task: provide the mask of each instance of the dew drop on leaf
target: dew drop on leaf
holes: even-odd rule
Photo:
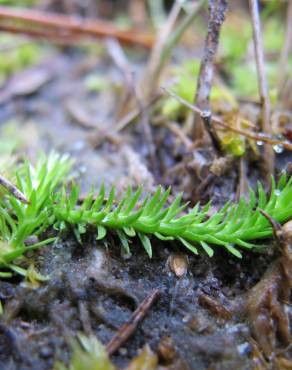
[[[274,151],[279,154],[281,154],[284,150],[284,149],[283,145],[279,144],[277,144],[273,146]]]

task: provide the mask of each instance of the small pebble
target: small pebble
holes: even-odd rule
[[[188,261],[186,256],[182,254],[171,254],[168,260],[169,267],[172,272],[178,277],[182,277],[182,276],[186,275],[188,267]]]

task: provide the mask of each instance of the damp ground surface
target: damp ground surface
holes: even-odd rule
[[[156,352],[166,340],[168,344],[169,359],[162,356],[161,362],[166,368],[181,369],[251,369],[255,365],[252,356],[253,348],[250,329],[245,317],[231,314],[235,299],[241,298],[254,285],[258,282],[273,256],[260,256],[255,260],[254,255],[247,255],[244,261],[239,262],[225,253],[218,252],[213,258],[188,256],[188,271],[183,277],[177,278],[170,269],[168,263],[169,257],[176,249],[162,245],[154,245],[154,258],[150,260],[139,245],[133,245],[133,254],[131,258],[121,258],[120,247],[113,242],[108,250],[90,237],[82,246],[70,238],[39,252],[40,271],[51,276],[50,281],[33,290],[17,282],[1,283],[1,295],[7,302],[5,313],[5,319],[1,324],[1,365],[3,369],[51,369],[56,358],[67,361],[69,357],[66,337],[73,333],[90,329],[103,343],[107,343],[121,326],[128,321],[132,312],[142,300],[157,289],[161,292],[160,297],[150,310],[130,340],[124,344],[112,358],[115,364],[123,369],[146,343]],[[218,312],[206,309],[199,304],[202,295],[212,299],[220,306]]]

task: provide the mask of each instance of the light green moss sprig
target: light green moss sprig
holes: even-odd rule
[[[83,333],[78,333],[76,339],[71,338],[71,343],[72,355],[69,366],[67,366],[61,362],[56,362],[52,370],[81,370],[85,369],[90,370],[115,370],[115,366],[111,362],[104,346],[93,336],[86,337]]]
[[[25,196],[29,200],[29,204],[25,204],[16,199],[12,194],[8,193],[0,194],[0,267],[7,267],[25,275],[25,271],[12,263],[29,250],[38,248],[55,240],[55,238],[46,239],[32,245],[26,246],[25,241],[32,235],[41,235],[54,221],[54,216],[52,211],[53,203],[52,195],[55,193],[57,188],[68,173],[72,162],[67,156],[61,156],[56,153],[52,153],[48,156],[41,156],[35,167],[27,162],[25,162],[16,169],[14,183]],[[0,277],[10,277],[12,272],[0,272]]]
[[[250,190],[250,199],[248,203],[242,198],[238,204],[228,202],[222,209],[212,216],[208,217],[210,203],[201,209],[199,203],[187,213],[183,213],[187,208],[188,204],[181,204],[182,194],[178,195],[170,205],[166,206],[170,193],[170,188],[165,191],[159,186],[153,196],[149,196],[141,202],[142,187],[138,188],[134,193],[130,187],[120,202],[115,202],[115,188],[111,188],[107,198],[104,184],[95,199],[92,191],[79,207],[78,203],[79,193],[78,187],[74,185],[68,197],[64,189],[62,194],[58,194],[54,211],[56,222],[55,227],[59,229],[65,228],[69,224],[73,226],[77,237],[86,232],[89,226],[97,230],[97,239],[105,238],[108,230],[114,230],[121,240],[122,245],[126,253],[130,252],[129,240],[137,235],[140,239],[148,255],[152,257],[151,236],[163,240],[177,240],[195,254],[199,254],[199,248],[203,250],[211,257],[213,253],[213,249],[210,245],[223,247],[238,258],[242,257],[238,247],[251,249],[254,245],[250,241],[272,236],[272,230],[268,221],[260,212],[260,208],[280,223],[292,217],[292,178],[288,181],[284,174],[277,185],[273,179],[272,188],[269,197],[266,196],[262,185],[258,183],[258,200],[254,191]]]
[[[88,230],[95,231],[98,239],[104,239],[110,230],[117,234],[126,253],[130,253],[130,240],[137,235],[150,258],[152,254],[151,239],[171,240],[179,242],[196,255],[202,250],[212,257],[215,246],[222,247],[237,257],[242,258],[241,250],[255,247],[252,242],[272,236],[272,229],[266,218],[260,212],[260,208],[281,224],[292,218],[292,178],[288,179],[284,173],[277,185],[273,179],[270,195],[267,197],[261,184],[258,185],[257,197],[250,189],[250,201],[240,200],[238,204],[229,202],[215,214],[209,217],[208,213],[210,204],[201,208],[199,204],[187,211],[189,204],[182,204],[182,194],[178,195],[172,203],[168,204],[170,189],[164,190],[159,186],[154,194],[142,199],[142,186],[135,191],[130,188],[119,202],[115,198],[115,189],[111,188],[107,195],[105,185],[101,187],[96,197],[92,190],[83,202],[79,203],[79,189],[77,185],[73,185],[68,195],[65,185],[61,190],[59,185],[64,181],[71,167],[71,160],[67,157],[53,153],[46,157],[42,157],[34,168],[27,161],[15,172],[16,184],[31,204],[23,204],[10,194],[4,194],[0,200],[0,267],[9,268],[19,273],[25,274],[25,270],[19,266],[23,261],[23,255],[27,251],[52,242],[54,238],[46,239],[29,246],[25,245],[27,238],[32,235],[43,236],[44,231],[53,226],[58,230],[73,228],[75,234],[81,243],[81,235]],[[0,272],[0,277],[10,277],[12,272]]]

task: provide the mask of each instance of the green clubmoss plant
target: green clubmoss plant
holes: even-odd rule
[[[45,239],[28,247],[25,242],[29,236],[36,235],[43,238],[44,232],[53,226],[58,231],[72,228],[80,243],[82,234],[89,230],[95,230],[98,240],[104,239],[109,231],[115,232],[121,240],[122,247],[126,253],[130,253],[130,242],[132,237],[138,237],[149,256],[152,256],[151,239],[172,240],[180,243],[193,253],[198,254],[200,250],[204,251],[211,257],[214,252],[213,248],[217,246],[225,249],[236,257],[242,258],[241,250],[255,248],[254,241],[272,236],[272,229],[268,221],[259,211],[263,210],[277,221],[282,223],[292,218],[292,179],[283,174],[277,184],[272,179],[272,186],[269,196],[266,196],[262,185],[258,184],[257,197],[254,191],[250,190],[250,199],[248,203],[242,198],[238,204],[228,202],[225,206],[212,216],[208,214],[210,203],[201,208],[199,204],[188,210],[188,204],[182,204],[182,194],[178,195],[172,203],[168,203],[170,188],[165,191],[159,186],[154,194],[142,199],[143,190],[141,186],[135,191],[129,188],[121,200],[116,200],[114,186],[108,193],[102,184],[96,197],[92,190],[80,204],[78,186],[73,184],[68,192],[68,186],[59,186],[65,179],[71,166],[71,160],[67,157],[53,153],[46,157],[42,157],[34,168],[26,161],[16,172],[16,185],[29,201],[29,204],[23,204],[10,194],[5,194],[0,200],[0,267],[9,268],[19,273],[26,273],[19,263],[25,252],[52,242],[54,238]],[[3,271],[0,277],[11,277],[11,272]]]
[[[25,204],[18,200],[11,193],[5,193],[0,196],[0,267],[8,267],[19,272],[26,272],[11,263],[21,257],[27,250],[38,248],[44,245],[52,242],[56,238],[51,238],[43,240],[30,246],[26,246],[25,242],[30,236],[34,235],[39,236],[54,222],[54,218],[52,210],[53,206],[53,194],[60,183],[68,173],[71,166],[71,160],[66,156],[62,156],[53,152],[48,156],[41,156],[36,166],[34,167],[26,161],[15,171],[15,184],[18,188],[25,196],[29,200],[29,204]],[[0,272],[0,277],[7,277],[11,276],[11,272]]]
[[[237,205],[229,202],[213,216],[208,217],[210,203],[200,209],[199,203],[186,213],[182,213],[187,209],[188,204],[182,204],[182,194],[178,195],[170,205],[166,206],[170,192],[170,188],[165,191],[159,186],[154,195],[146,197],[144,201],[140,200],[143,188],[139,187],[134,193],[130,187],[119,203],[115,199],[115,190],[113,186],[106,198],[105,186],[102,186],[95,200],[93,192],[88,195],[81,205],[78,205],[79,191],[78,187],[74,185],[69,197],[64,189],[57,197],[54,212],[56,221],[55,228],[60,229],[65,228],[68,224],[72,225],[78,238],[89,227],[97,229],[97,239],[105,238],[108,230],[114,230],[117,234],[126,253],[130,253],[129,239],[138,235],[148,255],[152,257],[151,236],[163,240],[177,240],[195,254],[199,253],[198,246],[211,257],[214,249],[209,245],[216,245],[224,248],[237,257],[242,257],[238,247],[249,248],[256,247],[250,242],[255,240],[270,237],[272,233],[272,229],[266,218],[260,214],[260,208],[280,223],[292,217],[292,177],[289,181],[284,173],[277,185],[273,179],[270,195],[267,197],[261,184],[258,184],[258,200],[254,191],[250,189],[250,201],[246,202],[242,197]]]

